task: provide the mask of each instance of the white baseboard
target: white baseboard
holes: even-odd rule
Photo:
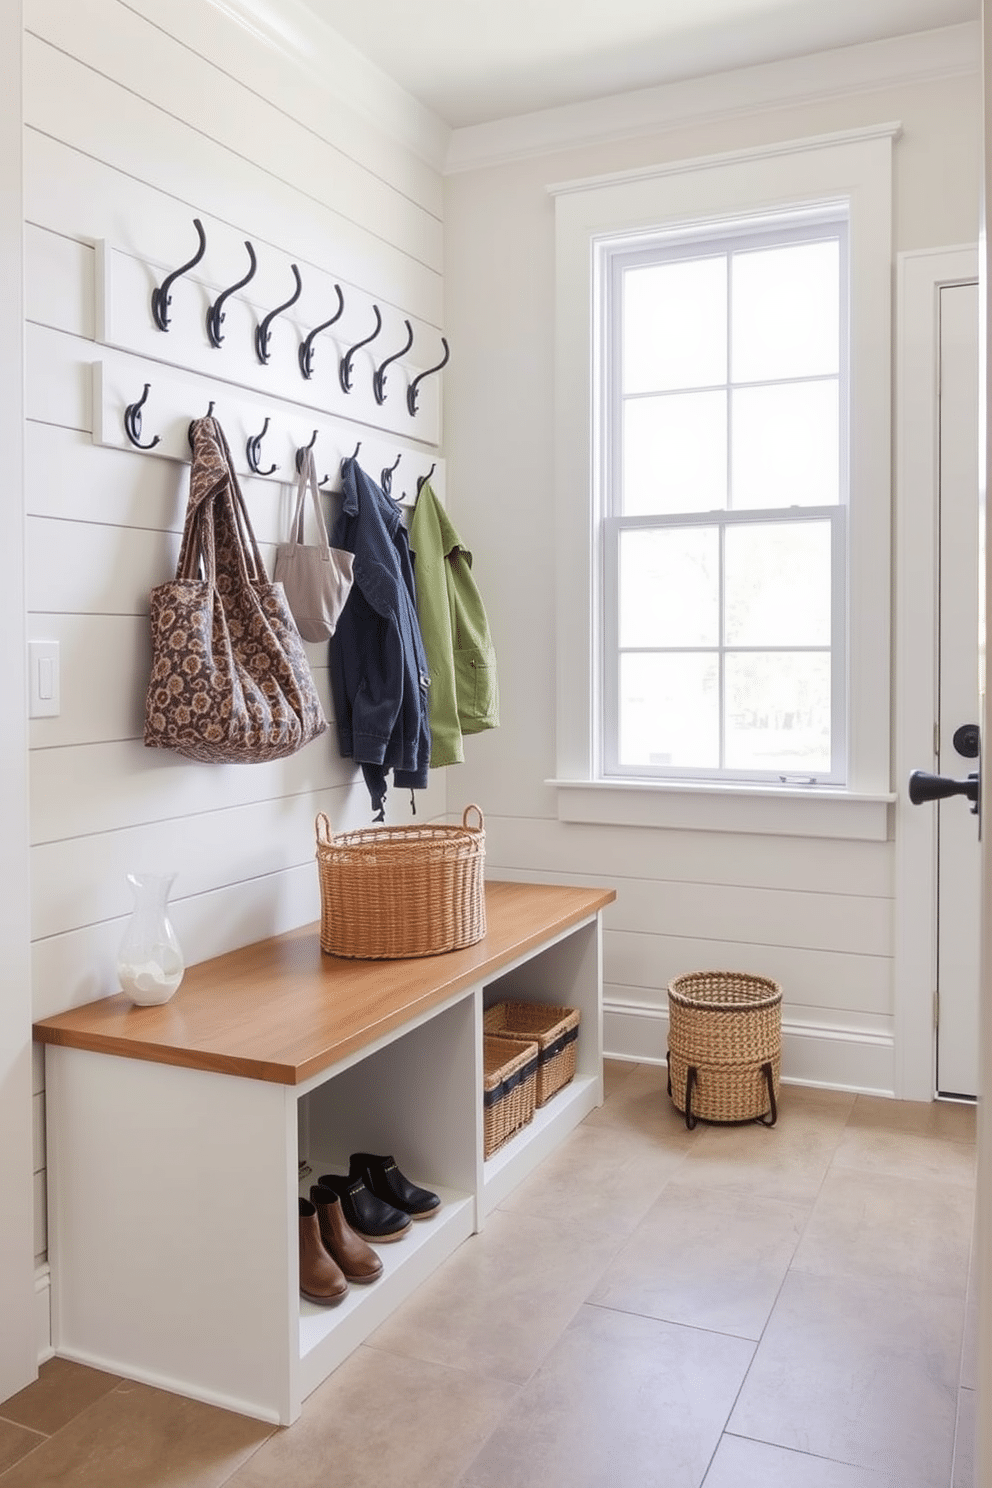
[[[39,1365],[55,1355],[52,1340],[51,1315],[51,1288],[50,1265],[46,1262],[36,1267],[35,1275],[35,1311],[37,1356]]]
[[[809,1024],[782,1019],[782,1077],[785,1082],[892,1097],[894,1090],[894,1044],[890,1033],[844,1025]],[[604,1051],[607,1057],[646,1063],[665,1064],[668,1028],[668,1009],[612,1001],[604,1002]]]

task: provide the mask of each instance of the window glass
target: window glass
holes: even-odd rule
[[[837,311],[839,288],[839,244],[836,239],[824,242],[788,245],[734,254],[732,265],[732,379],[739,382],[838,374],[840,351],[840,329]]]
[[[728,528],[725,537],[725,643],[729,646],[829,646],[831,642],[831,531],[827,522],[804,521],[792,523],[757,524]]]
[[[657,392],[667,389],[710,386],[727,381],[727,259],[723,254],[717,257],[704,257],[626,269],[624,276],[622,329],[623,351],[623,384],[625,393]]]
[[[814,775],[829,771],[831,760],[831,728],[830,724],[831,660],[829,653],[728,652],[725,659],[726,712],[725,729],[726,764],[729,769],[781,772],[785,774]]]
[[[825,381],[790,383],[735,389],[732,395],[732,450],[731,505],[737,509],[837,503],[839,496],[839,441],[838,386],[835,379]]]
[[[727,505],[727,393],[722,389],[715,392],[670,393],[660,396],[627,398],[623,403],[622,500],[625,515],[713,510]]]
[[[653,769],[659,767],[716,769],[720,762],[720,707],[717,656],[713,653],[634,653],[623,654],[620,663],[620,761],[624,767]]]

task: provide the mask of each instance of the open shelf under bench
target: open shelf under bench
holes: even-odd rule
[[[322,956],[315,924],[190,967],[175,998],[159,1008],[136,1008],[120,994],[38,1022],[34,1037],[45,1044],[53,1343],[57,1353],[268,1420],[292,1422],[306,1395],[476,1229],[488,1213],[602,1098],[601,911],[615,896],[613,890],[493,881],[486,885],[488,934],[477,945],[436,957],[379,963]],[[392,1152],[408,1176],[442,1194],[443,1210],[403,1240],[381,1247],[385,1274],[335,1308],[319,1309],[299,1299],[297,1198],[322,1171],[344,1172],[353,1150]],[[576,1077],[497,1153],[482,1159],[482,1014],[485,1007],[506,997],[580,1008]],[[300,1180],[301,1159],[312,1173]]]

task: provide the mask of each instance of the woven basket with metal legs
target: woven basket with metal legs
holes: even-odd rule
[[[732,971],[700,971],[673,978],[668,987],[669,1012],[668,1091],[676,1108],[683,1113],[689,1130],[701,1119],[712,1122],[743,1122],[755,1120],[771,1127],[776,1122],[781,1063],[781,986],[770,978]]]

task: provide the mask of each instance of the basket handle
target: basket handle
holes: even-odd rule
[[[333,835],[330,822],[327,814],[322,812],[317,815],[315,823],[316,837],[319,845],[329,846],[333,844]]]
[[[472,830],[480,830],[484,829],[484,818],[482,810],[477,804],[472,803],[465,807],[463,813],[462,824],[464,828],[469,829],[469,823],[468,818],[470,812],[476,812],[478,816],[478,827]]]

